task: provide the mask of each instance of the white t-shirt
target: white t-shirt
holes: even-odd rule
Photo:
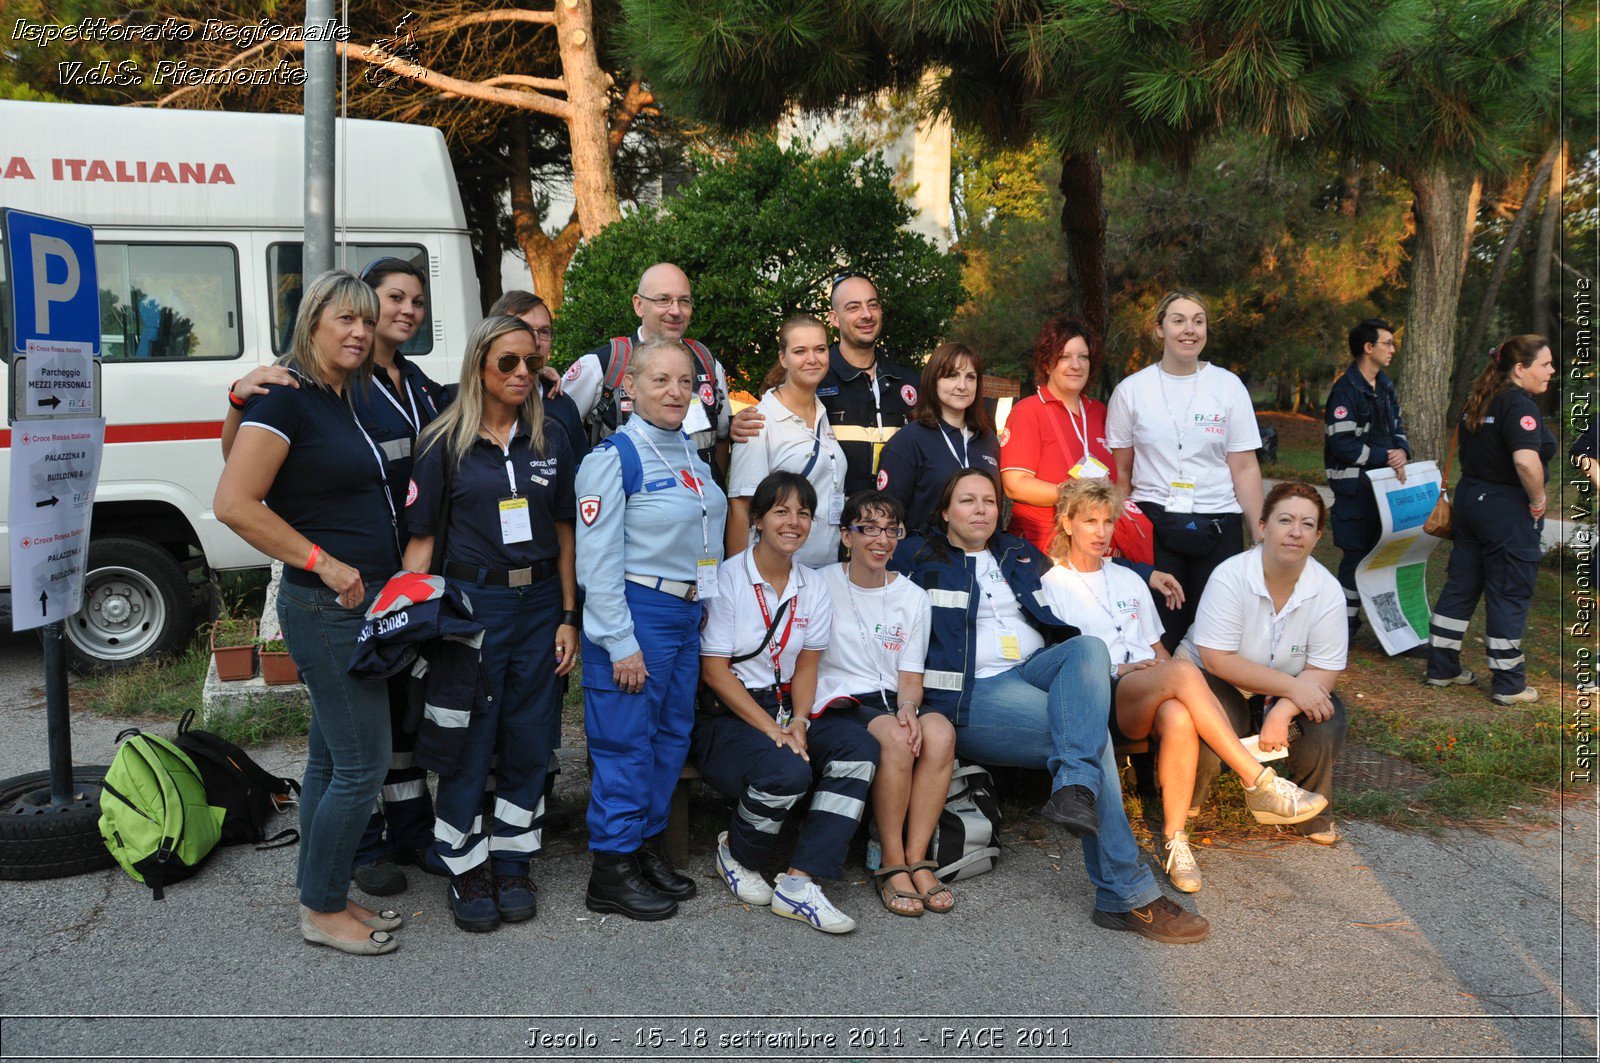
[[[976,558],[976,582],[980,599],[977,615],[974,678],[988,678],[1014,668],[1044,646],[1043,636],[1032,626],[994,557],[987,549],[966,555]],[[1016,639],[1016,654],[1007,654],[1011,637]]]
[[[815,711],[837,697],[898,688],[898,672],[923,673],[931,623],[931,602],[926,592],[905,576],[894,576],[886,587],[863,588],[850,583],[843,562],[820,570],[821,581],[830,598],[834,615],[834,633],[821,659]]]
[[[1152,645],[1159,641],[1164,631],[1148,586],[1135,572],[1121,565],[1106,561],[1097,572],[1078,572],[1065,563],[1055,565],[1042,576],[1042,585],[1050,608],[1059,617],[1085,634],[1101,639],[1108,647],[1113,665],[1142,662],[1156,657]]]
[[[819,569],[837,560],[840,542],[839,523],[843,508],[846,462],[820,400],[815,400],[815,428],[809,427],[802,418],[788,410],[777,397],[775,391],[768,390],[756,407],[766,417],[759,436],[750,442],[733,445],[727,494],[732,498],[750,498],[763,478],[773,471],[790,471],[803,474],[817,492],[817,505],[808,539],[795,558],[797,563]]]
[[[757,691],[773,686],[772,650],[781,645],[779,664],[783,683],[791,682],[801,649],[824,649],[830,641],[832,607],[818,573],[795,564],[781,597],[760,577],[749,549],[721,563],[718,570],[718,595],[705,601],[706,614],[701,633],[701,655],[731,658],[757,649],[770,623],[760,607],[755,588],[760,585],[769,615],[775,615],[782,600],[795,598],[766,648],[750,659],[731,666],[734,673],[748,690]]]
[[[1213,572],[1199,602],[1195,620],[1178,651],[1200,666],[1199,647],[1238,652],[1245,660],[1263,664],[1289,676],[1297,676],[1307,667],[1340,672],[1347,666],[1348,628],[1343,590],[1333,575],[1317,561],[1310,558],[1282,611],[1276,614],[1264,580],[1261,547],[1257,546],[1226,561]]]
[[[1134,447],[1131,481],[1131,499],[1168,506],[1174,480],[1194,484],[1193,512],[1207,514],[1242,512],[1225,458],[1228,454],[1258,449],[1262,443],[1249,394],[1237,376],[1218,366],[1203,363],[1192,376],[1168,375],[1156,363],[1124,379],[1114,391],[1108,410],[1106,440],[1110,448]]]

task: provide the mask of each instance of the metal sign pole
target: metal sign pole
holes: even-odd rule
[[[74,778],[71,749],[70,721],[68,713],[68,681],[64,640],[64,625],[60,620],[45,624],[43,631],[44,668],[51,800],[54,805],[68,805],[74,802]]]

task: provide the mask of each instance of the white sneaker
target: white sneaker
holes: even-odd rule
[[[1509,706],[1514,704],[1536,702],[1539,698],[1539,691],[1535,688],[1525,686],[1523,690],[1510,694],[1493,694],[1492,699],[1496,704]]]
[[[856,922],[838,910],[826,897],[815,881],[808,881],[798,896],[791,896],[777,890],[772,894],[771,909],[775,915],[806,922],[825,933],[838,934],[848,933],[856,928]]]
[[[761,875],[746,868],[733,859],[728,849],[728,832],[724,831],[719,835],[716,862],[720,874],[732,893],[741,901],[756,906],[766,906],[772,903],[774,891]]]
[[[1174,887],[1183,892],[1192,893],[1196,892],[1201,888],[1202,878],[1190,847],[1187,832],[1177,831],[1171,839],[1165,842],[1163,847],[1167,854],[1165,870]]]
[[[1328,806],[1328,800],[1325,796],[1304,790],[1292,782],[1277,775],[1270,766],[1262,769],[1254,787],[1245,790],[1246,805],[1258,822],[1266,824],[1295,824],[1314,818]]]

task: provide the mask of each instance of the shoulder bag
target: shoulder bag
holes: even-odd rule
[[[1458,422],[1445,457],[1445,463],[1440,483],[1440,494],[1432,511],[1423,526],[1422,532],[1440,539],[1453,540],[1453,506],[1448,497],[1450,465],[1456,451],[1460,427]]]

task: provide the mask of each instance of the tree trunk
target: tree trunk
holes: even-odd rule
[[[1453,424],[1463,408],[1472,383],[1482,366],[1487,345],[1486,334],[1498,303],[1498,295],[1509,269],[1512,257],[1533,214],[1533,207],[1555,160],[1557,149],[1553,147],[1544,157],[1532,177],[1522,202],[1507,232],[1494,262],[1482,301],[1473,319],[1464,345],[1456,360],[1453,376],[1452,395],[1446,423]]]
[[[1552,149],[1555,155],[1552,173],[1538,232],[1537,251],[1532,272],[1532,331],[1536,334],[1548,336],[1550,321],[1549,277],[1555,252],[1555,245],[1559,222],[1563,207],[1563,199],[1566,180],[1568,148],[1564,140]]]
[[[581,234],[579,221],[574,217],[553,240],[545,232],[531,180],[528,131],[525,119],[515,116],[509,131],[509,160],[511,169],[509,196],[513,228],[518,244],[527,259],[534,293],[545,301],[553,313],[559,309],[563,296],[565,271],[577,247]]]
[[[1103,339],[1107,334],[1110,316],[1105,264],[1106,212],[1104,207],[1102,173],[1097,156],[1093,153],[1081,155],[1063,153],[1059,188],[1064,198],[1061,216],[1061,227],[1067,247],[1071,304]]]
[[[1409,283],[1403,374],[1400,396],[1416,456],[1442,458],[1448,442],[1447,419],[1460,294],[1481,191],[1481,177],[1461,166],[1435,162],[1400,171],[1412,188],[1415,235]]]
[[[612,168],[608,93],[610,79],[598,62],[594,34],[591,0],[557,0],[555,7],[558,46],[569,109],[566,121],[572,156],[573,182],[577,221],[583,235],[592,236],[621,217]]]

